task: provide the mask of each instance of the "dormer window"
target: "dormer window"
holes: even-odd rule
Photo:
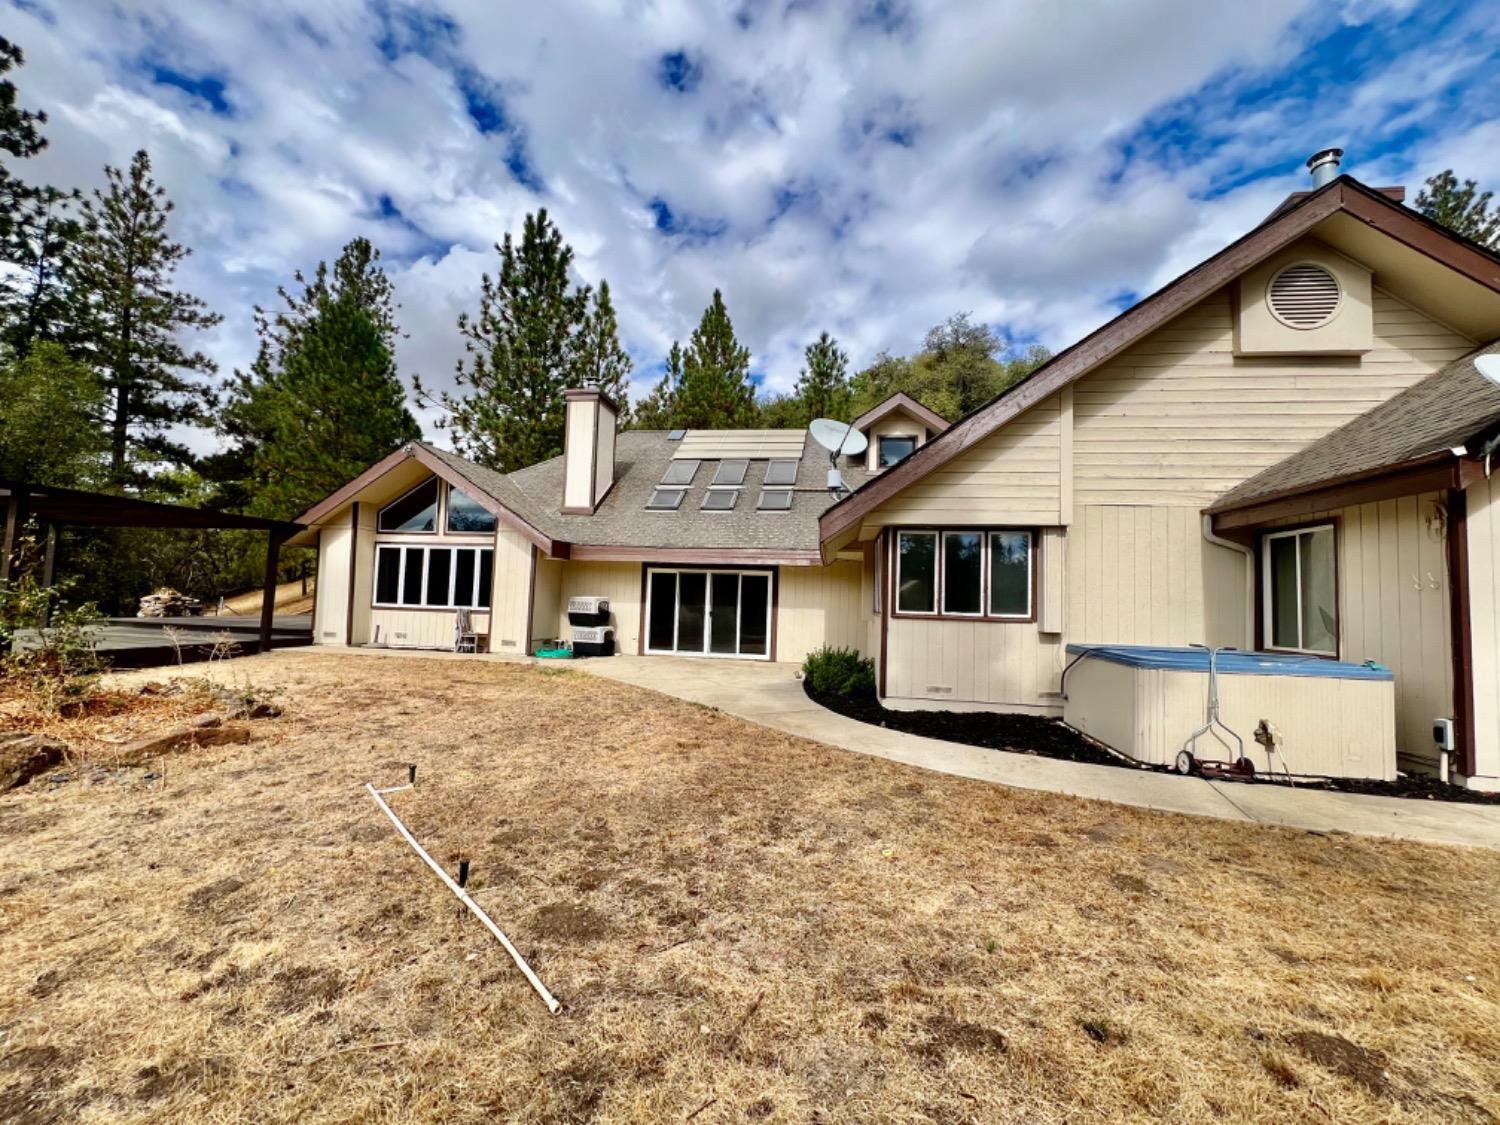
[[[917,439],[914,435],[880,435],[877,439],[877,467],[883,470],[900,462],[915,451]]]
[[[376,527],[382,532],[435,533],[437,529],[439,489],[437,477],[432,477],[380,510]]]

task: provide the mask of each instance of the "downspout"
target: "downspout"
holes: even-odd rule
[[[1244,648],[1249,651],[1255,647],[1254,635],[1255,611],[1255,558],[1253,550],[1241,544],[1219,536],[1213,531],[1213,515],[1205,513],[1202,517],[1202,532],[1205,540],[1213,544],[1231,550],[1245,557],[1245,619]]]

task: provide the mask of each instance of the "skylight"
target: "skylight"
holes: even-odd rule
[[[790,485],[795,483],[799,461],[787,459],[776,459],[769,462],[765,476],[765,484],[769,486]]]
[[[686,490],[682,488],[666,487],[657,487],[646,505],[646,510],[655,510],[674,511],[679,507]]]
[[[790,488],[767,488],[761,492],[758,505],[758,510],[765,511],[785,511],[790,509],[792,504],[793,492]]]
[[[717,469],[712,483],[716,486],[737,486],[743,483],[748,469],[749,460],[741,459],[730,459],[721,461]]]
[[[709,489],[705,494],[702,505],[702,510],[715,511],[728,511],[734,508],[740,490],[733,488]]]
[[[671,461],[661,483],[665,485],[678,485],[685,486],[691,483],[700,464],[700,460],[692,459]]]

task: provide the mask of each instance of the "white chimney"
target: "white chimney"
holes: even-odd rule
[[[1344,150],[1336,147],[1322,150],[1310,157],[1306,163],[1312,175],[1314,190],[1321,188],[1334,180],[1339,174],[1341,158]]]
[[[616,437],[618,406],[598,388],[567,389],[564,393],[566,416],[565,431],[563,512],[569,514],[592,514],[614,482]]]

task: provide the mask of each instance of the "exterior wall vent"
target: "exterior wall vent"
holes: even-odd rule
[[[1342,290],[1336,277],[1323,266],[1310,262],[1299,262],[1286,267],[1274,276],[1267,290],[1267,301],[1273,315],[1282,323],[1292,328],[1303,330],[1315,329],[1327,324],[1337,314],[1342,298]]]

